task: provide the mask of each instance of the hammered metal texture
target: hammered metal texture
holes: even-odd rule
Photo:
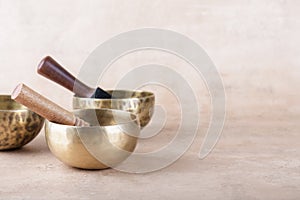
[[[32,140],[37,136],[43,126],[44,122],[44,118],[33,112],[29,110],[24,106],[12,100],[11,100],[10,96],[6,95],[0,95],[0,150],[5,150],[19,148],[30,142]]]
[[[137,115],[139,119],[139,121],[141,128],[145,127],[150,121],[153,114],[155,101],[155,96],[153,93],[144,91],[139,91],[117,90],[108,90],[107,92],[113,95],[115,99],[102,99],[86,98],[82,98],[74,96],[73,99],[73,109],[97,108],[105,108],[121,110],[127,111]]]

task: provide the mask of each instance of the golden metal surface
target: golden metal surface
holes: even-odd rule
[[[44,118],[33,112],[29,110],[24,106],[18,103],[11,99],[10,95],[0,95],[0,150],[5,150],[19,148],[30,142],[32,140],[37,136],[43,126],[44,122]]]
[[[91,127],[79,127],[63,125],[50,122],[46,119],[45,133],[46,131],[46,140],[49,148],[54,155],[65,164],[73,167],[85,169],[103,169],[117,165],[126,159],[135,149],[140,131],[140,127],[136,115],[125,111],[105,109],[84,109],[74,111],[75,115],[90,123]]]
[[[128,111],[133,113],[137,115],[139,119],[140,125],[143,128],[148,124],[151,119],[154,109],[155,100],[155,96],[152,92],[140,91],[118,90],[108,90],[107,92],[111,94],[113,93],[114,99],[104,99],[82,98],[74,96],[73,99],[73,109],[97,108],[105,108],[121,110]]]

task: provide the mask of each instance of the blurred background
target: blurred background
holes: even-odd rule
[[[195,0],[182,1],[178,0],[153,1],[141,0],[135,1],[107,0],[99,1],[85,0],[73,1],[69,0],[65,1],[51,0],[53,1],[16,0],[12,1],[0,0],[0,63],[1,68],[0,79],[0,92],[4,94],[10,93],[17,83],[23,82],[70,110],[72,94],[66,90],[36,74],[36,68],[40,60],[47,55],[51,55],[76,75],[86,58],[98,45],[114,36],[123,32],[145,27],[162,28],[175,31],[187,36],[204,48],[217,67],[223,79],[227,96],[227,116],[238,120],[254,117],[269,120],[292,120],[300,116],[299,100],[300,76],[299,40],[300,26],[299,9],[300,5],[299,1],[273,0],[248,1],[232,0],[227,1]],[[105,88],[112,88],[114,83],[127,71],[142,64],[155,63],[165,64],[171,67],[180,68],[187,72],[190,67],[179,59],[174,56],[157,52],[146,51],[131,54],[121,59],[111,67],[111,71],[103,78],[101,85]],[[195,82],[199,102],[202,106],[202,110],[208,110],[209,100],[207,91],[201,78]],[[162,103],[169,98],[161,98]]]

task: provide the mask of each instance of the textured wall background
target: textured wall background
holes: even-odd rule
[[[126,56],[115,63],[103,79],[101,85],[110,88],[125,73],[134,67],[142,64],[155,63],[165,64],[179,71],[191,81],[202,108],[202,118],[198,136],[188,151],[173,165],[158,172],[140,175],[122,173],[112,169],[100,171],[88,171],[73,169],[65,166],[50,153],[45,142],[43,132],[30,144],[19,150],[0,153],[0,199],[132,199],[295,199],[299,199],[300,193],[300,153],[299,149],[300,115],[300,59],[299,55],[300,49],[300,1],[294,0],[131,0],[5,0],[0,0],[0,93],[10,93],[17,83],[23,82],[60,104],[70,109],[71,93],[36,74],[37,64],[44,56],[50,54],[76,74],[87,57],[98,45],[117,34],[134,29],[146,27],[164,28],[176,31],[190,37],[204,48],[217,66],[223,78],[227,95],[227,119],[221,139],[211,154],[205,160],[199,160],[197,156],[206,131],[208,127],[209,111],[209,96],[202,80],[191,71],[189,66],[181,60],[169,54],[151,51],[134,53]],[[140,151],[156,150],[172,140],[174,133],[174,125],[178,125],[179,110],[176,106],[176,100],[168,91],[155,87],[151,87],[157,94],[158,102],[163,104],[172,115],[166,131],[154,138],[139,142]]]
[[[20,0],[0,0],[0,93],[10,93],[18,82],[24,82],[60,104],[70,108],[71,94],[64,89],[55,85],[36,74],[36,66],[43,56],[50,54],[67,66],[72,73],[77,74],[82,64],[92,50],[104,41],[119,33],[137,28],[150,27],[164,28],[176,31],[190,37],[204,48],[217,66],[224,80],[228,101],[228,116],[237,119],[245,119],[256,116],[266,119],[291,119],[299,116],[300,110],[299,102],[300,76],[299,42],[300,26],[299,1],[275,0],[231,0],[227,1],[195,0],[182,1],[178,0],[151,1],[143,0],[131,0],[127,1],[117,0],[88,1],[84,0],[75,1],[71,0],[64,1],[54,0],[50,1]],[[150,52],[143,52],[130,55],[116,63],[115,67],[119,66],[119,70],[112,70],[102,83],[104,87],[113,87],[112,83],[125,71],[134,66],[155,62],[165,63],[175,67],[188,67],[177,58],[167,55]],[[203,110],[207,110],[209,102],[206,90],[203,86],[203,82],[199,81],[198,96],[203,106]],[[168,102],[167,98],[162,97],[161,102]]]

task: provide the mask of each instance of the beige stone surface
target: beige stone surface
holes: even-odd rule
[[[224,81],[227,99],[227,117],[225,127],[219,142],[211,154],[203,160],[199,160],[197,156],[208,126],[210,114],[210,99],[203,80],[185,63],[177,57],[165,53],[149,51],[130,54],[113,64],[100,83],[104,88],[113,88],[116,83],[125,73],[142,64],[156,63],[167,65],[180,72],[193,86],[201,111],[201,126],[195,142],[182,158],[169,167],[149,174],[126,174],[114,170],[94,171],[77,170],[66,166],[52,156],[45,143],[43,132],[31,143],[19,150],[0,152],[0,199],[237,199],[300,199],[300,105],[300,64],[299,55],[300,15],[299,10],[300,2],[296,0],[229,0],[225,1],[209,0],[131,0],[127,1],[119,0],[68,0],[64,1],[54,0],[37,1],[33,0],[0,0],[0,93],[7,94],[21,81],[66,108],[71,109],[72,94],[64,89],[37,75],[36,68],[42,57],[49,54],[56,58],[76,75],[86,58],[98,45],[117,34],[134,29],[146,27],[166,28],[184,34],[202,46],[216,65]],[[163,88],[148,86],[144,89],[150,89],[156,92],[158,103],[164,106],[170,115],[167,127],[158,138],[144,142],[139,146],[141,151],[152,150],[164,145],[172,138],[180,117],[175,97]]]
[[[299,131],[300,127],[294,120],[289,122],[273,121],[259,119],[241,122],[234,120],[227,121],[222,137],[213,152],[202,161],[197,157],[206,123],[202,123],[202,130],[188,152],[176,162],[168,167],[156,172],[145,174],[130,174],[119,172],[113,169],[98,171],[89,171],[76,169],[65,166],[52,155],[46,146],[43,133],[30,144],[19,150],[0,153],[1,164],[0,171],[1,180],[0,185],[0,199],[275,199],[299,199],[300,195],[300,153],[299,149],[300,141]]]

